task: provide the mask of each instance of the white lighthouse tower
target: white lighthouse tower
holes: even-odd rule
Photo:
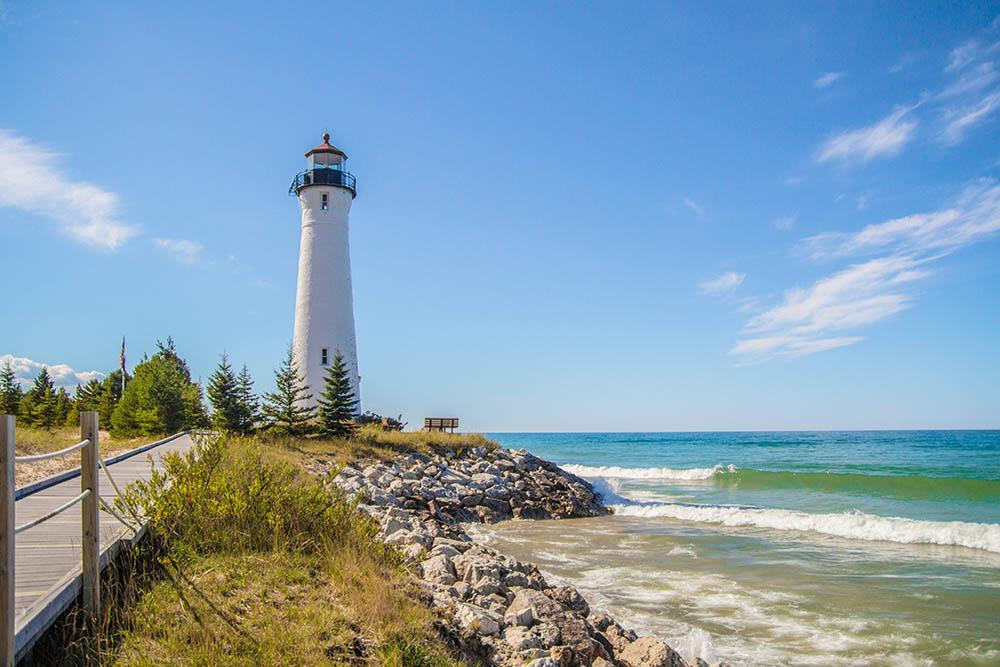
[[[307,169],[296,176],[288,193],[298,197],[301,210],[301,235],[293,342],[293,360],[313,396],[310,403],[314,405],[323,389],[326,367],[332,365],[337,351],[342,354],[350,371],[355,396],[360,400],[357,352],[352,291],[348,217],[356,191],[356,178],[344,169],[347,154],[330,144],[330,134],[323,134],[323,143],[307,152]]]

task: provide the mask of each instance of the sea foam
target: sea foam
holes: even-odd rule
[[[666,503],[642,503],[626,502],[611,506],[616,515],[639,517],[666,517],[686,521],[710,523],[733,527],[754,527],[778,530],[815,532],[850,539],[869,541],[884,541],[908,544],[930,544],[965,547],[1000,553],[1000,524],[987,524],[956,521],[932,521],[895,517],[885,517],[856,511],[841,513],[811,514],[792,510]]]
[[[613,466],[601,466],[595,467],[576,464],[566,464],[561,466],[565,470],[576,475],[588,478],[640,479],[657,480],[682,480],[693,481],[710,479],[720,472],[734,473],[738,469],[733,465],[716,465],[710,468],[673,469],[664,467],[636,468]]]

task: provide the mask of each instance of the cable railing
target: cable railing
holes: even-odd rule
[[[110,509],[110,505],[101,498],[97,468],[102,467],[114,490],[118,489],[99,454],[98,412],[80,412],[81,442],[52,452],[20,456],[15,456],[16,434],[16,418],[10,415],[0,415],[0,634],[0,667],[12,666],[16,658],[15,615],[15,536],[38,526],[77,505],[81,504],[82,570],[82,607],[88,618],[95,619],[100,615],[100,506]],[[80,455],[81,493],[58,506],[20,525],[15,525],[15,464],[49,460],[65,456],[78,451]],[[133,528],[115,512],[109,512],[128,527]]]

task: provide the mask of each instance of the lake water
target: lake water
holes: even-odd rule
[[[570,434],[490,434],[506,448],[525,448],[593,482],[616,513],[605,518],[550,522],[513,522],[477,528],[478,536],[502,551],[537,563],[548,576],[577,586],[596,607],[609,611],[627,625],[661,637],[685,655],[749,665],[798,664],[1000,664],[1000,431]]]

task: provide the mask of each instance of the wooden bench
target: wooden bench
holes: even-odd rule
[[[428,417],[424,419],[424,431],[429,432],[444,432],[449,429],[452,434],[459,425],[459,418],[440,418]]]

